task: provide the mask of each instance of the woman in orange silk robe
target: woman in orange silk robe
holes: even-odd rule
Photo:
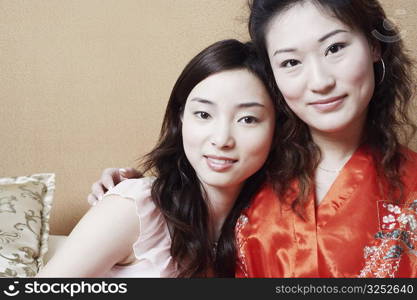
[[[337,178],[317,208],[312,194],[305,208],[305,221],[296,215],[289,204],[292,200],[280,201],[270,186],[266,185],[253,201],[251,205],[240,217],[236,228],[239,262],[236,277],[417,277],[417,178],[415,174],[417,167],[417,153],[403,149],[409,159],[403,168],[406,200],[398,205],[386,202],[378,186],[377,176],[370,150],[365,145],[358,149],[340,172]]]
[[[383,8],[377,0],[334,1],[326,0],[252,0],[249,21],[250,35],[262,59],[271,65],[267,69],[273,77],[277,94],[285,113],[277,122],[281,156],[273,165],[275,169],[269,176],[271,184],[266,184],[239,218],[235,228],[238,261],[236,271],[237,277],[417,277],[417,154],[401,146],[399,130],[414,126],[407,118],[407,108],[412,100],[413,80],[411,69],[412,63],[406,54],[399,32],[394,26],[388,30],[384,25],[386,18]],[[311,192],[307,197],[296,188]],[[294,212],[293,206],[300,210],[303,217]],[[399,198],[398,186],[403,193]]]

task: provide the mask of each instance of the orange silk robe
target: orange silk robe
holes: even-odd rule
[[[256,195],[249,208],[245,210],[238,220],[236,227],[237,248],[239,260],[236,273],[236,277],[417,277],[417,154],[407,149],[403,151],[409,158],[403,169],[405,186],[406,200],[397,205],[388,203],[378,187],[376,170],[368,147],[362,146],[354,154],[342,170],[321,203],[316,208],[314,195],[311,196],[305,207],[307,221],[304,221],[294,213],[289,204],[292,200],[287,198],[285,203],[279,201],[271,187],[267,185]]]

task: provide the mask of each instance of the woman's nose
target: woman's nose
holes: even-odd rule
[[[229,149],[234,147],[235,145],[235,140],[231,131],[231,130],[230,126],[224,125],[219,124],[219,126],[215,126],[213,127],[213,131],[211,135],[210,143],[214,146],[220,149]]]
[[[312,92],[319,94],[326,94],[331,91],[334,87],[336,82],[332,70],[329,70],[329,67],[324,65],[323,63],[319,61],[311,62],[310,69],[311,67],[308,78],[309,83],[309,87]]]

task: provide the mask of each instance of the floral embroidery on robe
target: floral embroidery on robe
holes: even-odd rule
[[[417,257],[417,200],[414,200],[408,205],[401,206],[393,204],[388,204],[383,202],[379,202],[379,211],[382,218],[382,223],[380,217],[380,228],[383,230],[376,232],[374,245],[364,247],[365,266],[361,271],[359,277],[371,277],[382,278],[389,277],[394,278],[398,271],[400,262],[404,253]]]

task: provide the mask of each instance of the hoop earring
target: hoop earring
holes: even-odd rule
[[[382,65],[382,77],[378,84],[379,86],[384,80],[386,72],[386,67],[383,59],[381,56],[380,60]]]

